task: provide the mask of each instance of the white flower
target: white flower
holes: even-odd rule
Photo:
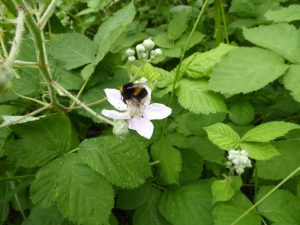
[[[145,48],[142,44],[138,44],[136,47],[136,51],[139,53],[143,53],[147,50]]]
[[[135,51],[134,50],[129,48],[129,49],[126,50],[125,53],[128,57],[133,56],[135,55]]]
[[[119,137],[125,136],[129,133],[128,128],[128,123],[126,121],[122,120],[118,120],[114,121],[113,133],[117,136],[121,136]]]
[[[136,60],[135,56],[129,56],[128,59],[129,62],[134,62]]]
[[[149,38],[143,41],[143,46],[148,50],[153,49],[155,45],[155,43],[150,39],[152,38]]]
[[[229,161],[226,162],[226,167],[230,169],[234,169],[238,175],[241,175],[243,173],[244,173],[246,167],[252,167],[250,159],[248,157],[248,152],[245,150],[229,150],[228,155],[228,157],[227,157]]]
[[[156,103],[150,104],[151,100],[151,91],[146,85],[145,87],[148,93],[147,99],[143,103],[139,104],[135,104],[128,101],[126,105],[123,101],[122,96],[120,91],[115,89],[104,89],[108,102],[113,106],[120,111],[112,110],[102,110],[102,114],[107,117],[111,118],[115,120],[127,120],[129,129],[136,130],[138,134],[148,139],[150,139],[153,133],[154,127],[151,120],[159,120],[163,119],[167,117],[171,114],[172,110],[168,107],[162,104]]]

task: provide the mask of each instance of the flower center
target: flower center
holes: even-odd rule
[[[128,110],[130,113],[130,115],[132,118],[137,115],[137,116],[141,116],[141,117],[143,116],[143,112],[146,106],[138,102],[135,102],[129,101],[127,102]]]

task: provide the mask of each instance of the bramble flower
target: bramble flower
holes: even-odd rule
[[[124,120],[128,122],[128,129],[136,130],[138,134],[148,139],[150,139],[153,133],[154,128],[153,124],[150,120],[160,120],[165,118],[169,116],[172,112],[171,108],[159,103],[154,103],[150,104],[151,100],[151,91],[145,84],[144,86],[148,93],[146,99],[138,104],[135,102],[127,101],[127,103],[124,103],[122,96],[120,91],[116,89],[104,89],[108,102],[113,106],[120,111],[112,110],[107,110],[105,109],[100,113],[109,118],[116,120]]]
[[[229,150],[228,155],[228,157],[227,157],[229,161],[226,162],[226,167],[232,170],[234,169],[238,175],[241,175],[243,173],[244,173],[246,167],[252,167],[250,159],[248,157],[248,152],[245,150]]]

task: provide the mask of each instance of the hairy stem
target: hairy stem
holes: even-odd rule
[[[85,104],[78,99],[56,82],[54,81],[52,81],[51,84],[54,88],[55,89],[56,89],[58,93],[61,93],[65,95],[71,99],[78,105],[92,115],[98,119],[102,122],[112,125],[113,125],[113,122],[102,116],[98,114],[90,108]]]
[[[25,13],[24,8],[20,6],[20,7],[17,8],[18,13],[16,29],[15,36],[8,56],[5,62],[8,67],[12,67],[15,60],[19,51],[22,39],[23,29],[24,31]]]
[[[19,67],[27,67],[38,68],[39,66],[40,65],[36,62],[32,62],[17,60],[14,61],[14,66]]]
[[[48,7],[47,8],[45,12],[41,18],[38,23],[38,27],[42,30],[43,30],[49,19],[51,17],[54,12],[57,0],[52,0]]]

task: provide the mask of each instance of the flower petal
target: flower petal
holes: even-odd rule
[[[129,129],[136,130],[138,134],[148,139],[150,139],[153,133],[154,127],[151,121],[147,119],[137,116],[136,116],[130,120],[129,123]]]
[[[162,104],[158,103],[153,103],[146,107],[143,112],[143,117],[149,120],[158,120],[163,119],[167,117],[171,114],[172,110],[172,109]]]
[[[144,85],[144,88],[147,90],[148,94],[144,103],[145,107],[146,106],[150,105],[151,101],[151,90],[148,86]]]
[[[127,108],[127,106],[122,100],[121,92],[119,90],[115,89],[111,89],[105,88],[104,91],[106,95],[108,102],[117,109],[120,110],[126,110]]]
[[[101,111],[101,114],[109,118],[116,119],[114,120],[119,120],[130,119],[130,113],[128,111],[124,112],[120,112],[113,110],[107,110],[105,109]]]

